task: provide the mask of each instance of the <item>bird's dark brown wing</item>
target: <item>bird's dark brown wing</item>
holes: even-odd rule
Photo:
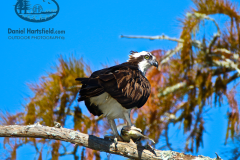
[[[103,88],[99,85],[98,78],[77,78],[76,80],[81,82],[82,84],[82,86],[79,92],[79,96],[78,101],[82,101],[90,98],[93,97],[97,96],[105,92]]]
[[[151,88],[149,81],[146,79],[138,69],[126,68],[122,68],[117,70],[116,70],[107,74],[105,74],[99,75],[99,83],[104,89],[107,93],[108,93],[115,99],[124,107],[128,109],[130,108],[137,107],[139,108],[143,106],[146,102],[150,94]]]
[[[90,112],[91,113],[96,116],[100,116],[102,113],[100,109],[99,109],[97,105],[93,104],[90,102],[90,98],[96,96],[100,95],[105,92],[103,88],[98,84],[98,79],[94,78],[76,78],[76,80],[81,82],[82,86],[79,92],[78,102],[79,101],[84,101],[86,106]]]
[[[78,101],[82,101],[88,99],[92,97],[97,96],[105,92],[104,88],[99,84],[99,76],[109,75],[109,73],[113,72],[125,66],[123,65],[118,65],[116,66],[112,66],[114,67],[107,68],[93,72],[89,78],[76,78],[76,80],[81,82],[82,86],[79,92],[79,96]]]
[[[149,81],[141,73],[136,66],[133,66],[125,64],[119,65],[101,70],[95,72],[88,78],[79,78],[75,80],[81,80],[82,86],[80,92],[80,96],[78,100],[80,101],[85,100],[89,101],[89,98],[100,95],[105,92],[109,93],[111,97],[115,99],[124,107],[128,109],[135,107],[141,108],[146,102],[150,94],[151,88]]]

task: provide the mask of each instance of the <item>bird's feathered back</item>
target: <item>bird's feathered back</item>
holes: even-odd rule
[[[119,103],[120,103],[123,108],[130,109],[136,107],[140,108],[145,104],[149,96],[151,91],[151,87],[149,82],[140,69],[139,71],[139,63],[144,60],[144,54],[152,54],[148,52],[139,52],[132,51],[127,62],[111,67],[100,70],[93,72],[89,78],[77,78],[76,81],[81,81],[82,87],[79,92],[79,96],[78,101],[84,101],[89,111],[93,114],[98,116],[102,114],[97,105],[90,102],[90,98],[98,96],[106,92]]]
[[[150,84],[146,78],[141,73],[136,66],[128,65],[127,61],[126,63],[112,67],[97,71],[92,74],[90,78],[78,78],[77,80],[81,81],[82,87],[79,93],[79,97],[78,101],[82,101],[85,100],[89,101],[88,99],[92,97],[97,96],[105,92],[109,93],[111,97],[115,99],[124,107],[128,109],[131,108],[136,107],[140,108],[145,104],[150,94],[151,88]],[[89,104],[86,104],[88,108]],[[94,115],[98,115],[96,112]]]

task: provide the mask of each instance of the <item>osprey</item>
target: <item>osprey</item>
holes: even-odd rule
[[[118,140],[122,140],[118,133],[116,125],[114,119],[121,118],[127,121],[127,126],[136,129],[141,130],[133,126],[130,119],[130,113],[133,108],[141,108],[146,102],[149,96],[151,91],[151,87],[149,82],[145,76],[147,70],[152,66],[158,67],[158,62],[156,61],[156,57],[149,52],[144,51],[140,52],[131,51],[127,62],[114,66],[93,72],[89,78],[76,78],[76,80],[81,82],[82,86],[79,92],[79,96],[78,101],[84,101],[87,108],[93,115],[98,116],[102,115],[106,117],[109,123],[114,135]]]

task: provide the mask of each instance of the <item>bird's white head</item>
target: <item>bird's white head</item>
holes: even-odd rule
[[[158,67],[158,63],[155,56],[150,52],[145,51],[139,52],[131,51],[131,54],[129,56],[129,60],[127,61],[133,64],[138,65],[139,71],[140,69],[145,76],[147,70],[152,66]]]

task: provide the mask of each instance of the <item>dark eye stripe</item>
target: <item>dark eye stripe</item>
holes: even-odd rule
[[[151,54],[149,52],[148,55],[149,53],[149,58],[147,59],[152,59],[153,58]]]
[[[150,55],[149,59],[153,59],[152,55],[151,57]]]

